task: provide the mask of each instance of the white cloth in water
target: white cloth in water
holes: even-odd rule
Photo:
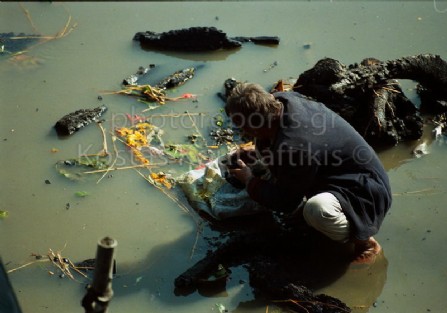
[[[226,166],[222,164],[221,160],[228,156],[223,156],[206,164],[204,168],[189,171],[177,179],[191,206],[198,211],[202,211],[219,220],[231,217],[241,216],[259,213],[266,210],[266,209],[258,204],[250,198],[246,190],[236,188],[226,181],[224,174],[226,171]]]

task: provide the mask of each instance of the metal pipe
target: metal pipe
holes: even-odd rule
[[[82,301],[82,305],[85,309],[85,313],[107,313],[108,304],[111,300],[113,296],[112,284],[114,257],[114,250],[117,246],[117,241],[109,237],[105,237],[98,242],[95,265],[95,270],[92,284],[88,287],[87,292]]]

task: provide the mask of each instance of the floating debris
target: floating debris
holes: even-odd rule
[[[160,171],[161,172],[155,173],[151,173],[148,178],[152,180],[154,185],[162,187],[167,187],[165,188],[170,189],[174,186],[175,182],[175,179],[170,175]]]
[[[186,159],[187,163],[198,165],[204,161],[208,161],[210,159],[200,152],[196,146],[192,144],[167,144],[164,149],[165,154],[181,162]]]
[[[148,83],[141,83],[142,80],[147,76],[146,74],[155,67],[155,64],[149,64],[149,66],[147,67],[140,66],[135,74],[133,74],[124,79],[123,80],[122,84],[125,85],[143,85]]]
[[[447,118],[446,113],[441,113],[443,114],[438,115],[433,118],[433,125],[434,123],[435,127],[433,130],[434,135],[435,139],[438,143],[442,143],[444,142],[446,138],[445,138],[447,131]]]
[[[413,151],[413,155],[417,158],[419,158],[423,156],[428,154],[429,152],[428,146],[426,142],[422,142],[422,143],[415,147]]]
[[[216,145],[221,146],[219,145],[235,143],[234,142],[234,131],[230,128],[222,128],[218,127],[220,128],[214,129],[210,132],[210,136],[215,140]]]
[[[168,97],[165,90],[180,86],[184,84],[194,76],[195,68],[187,68],[189,69],[180,70],[169,76],[154,86],[149,84],[141,85],[125,85],[123,89],[115,92],[105,92],[109,94],[122,94],[137,97],[139,102],[145,103],[148,105],[148,109],[144,110],[143,112],[157,108],[159,106],[152,106],[152,102],[156,102],[160,105],[164,105],[168,101],[175,101],[187,99],[194,99],[198,96],[190,93],[185,93],[177,97]]]
[[[85,191],[77,191],[79,192],[75,192],[75,196],[80,197],[85,197],[89,195],[89,193]]]
[[[241,36],[232,38],[228,37],[226,33],[214,27],[192,27],[159,33],[150,31],[142,32],[137,32],[132,40],[139,41],[143,48],[147,48],[180,51],[211,51],[223,49],[234,49],[242,46],[242,43],[251,42],[257,44],[274,45],[278,45],[280,40],[278,36],[268,36],[246,37]]]
[[[74,112],[68,114],[59,119],[54,126],[59,136],[67,136],[72,134],[93,122],[98,122],[103,113],[107,110],[107,107],[104,105],[99,106],[99,107],[91,109],[81,109]]]
[[[56,163],[55,167],[58,172],[65,177],[72,180],[80,180],[87,169],[92,170],[100,170],[107,169],[109,165],[109,158],[105,156],[100,156],[96,155],[94,156],[82,156],[75,159],[71,159],[61,160]]]
[[[311,48],[312,44],[313,43],[304,43],[302,47],[307,50]]]
[[[161,148],[163,144],[162,136],[164,132],[159,128],[149,123],[145,122],[143,123],[138,123],[130,128],[124,127],[118,128],[115,130],[116,134],[120,136],[124,141],[124,142],[130,149],[135,159],[142,164],[148,165],[151,163],[148,158],[144,153],[145,151],[149,152],[150,156],[162,156],[162,150],[154,150],[151,146],[152,141],[156,141]]]
[[[182,85],[186,83],[187,81],[193,78],[195,74],[196,68],[192,67],[188,68],[187,68],[180,70],[179,70],[170,75],[155,85],[156,88],[159,88],[164,90],[177,87]]]
[[[198,139],[202,137],[200,134],[191,134],[193,135],[188,135],[187,138],[190,143],[194,144],[196,143]]]
[[[8,217],[9,213],[8,211],[0,210],[0,219],[2,219]]]
[[[263,72],[267,72],[274,68],[279,64],[277,63],[279,62],[275,61],[273,63],[269,65],[269,67],[263,70]]]
[[[22,33],[16,34],[12,32],[4,33],[0,33],[0,56],[6,56],[9,61],[23,68],[31,69],[41,64],[41,59],[37,57],[28,55],[29,52],[32,48],[50,41],[62,38],[68,35],[76,28],[77,24],[76,22],[72,23],[72,17],[69,15],[66,23],[63,28],[54,35],[42,35],[34,24],[31,15],[24,5],[20,3],[20,6],[33,29],[34,34],[28,34]]]
[[[41,262],[51,262],[59,271],[59,278],[69,277],[71,280],[79,282],[75,277],[74,272],[80,275],[84,278],[88,278],[86,274],[81,271],[83,268],[77,266],[67,257],[62,256],[62,251],[57,251],[55,252],[51,249],[49,249],[48,254],[44,255],[33,253],[31,255],[34,259],[34,260],[18,267],[7,271],[8,274],[24,268],[30,265]],[[52,275],[56,274],[52,271],[48,270],[48,274]]]

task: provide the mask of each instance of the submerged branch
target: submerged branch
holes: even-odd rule
[[[11,273],[26,267],[33,264],[43,262],[48,262],[51,260],[47,259],[43,259],[45,260],[37,260],[30,262],[27,263],[16,268],[14,268],[10,270],[7,271],[7,274]]]
[[[26,9],[22,3],[19,3],[19,5],[22,10],[27,18],[27,19],[30,24],[32,28],[35,32],[38,32],[38,30],[34,23],[28,10],[29,9]]]
[[[114,167],[112,166],[106,169],[101,169],[97,170],[89,171],[82,172],[82,174],[89,174],[102,173],[111,171],[124,170],[140,168],[146,168],[155,167],[159,166],[166,165],[166,163],[162,163],[158,164],[159,163],[154,163],[152,164],[143,164],[128,166],[118,167]]]

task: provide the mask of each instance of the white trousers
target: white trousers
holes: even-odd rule
[[[350,235],[350,229],[349,222],[346,217],[337,198],[332,193],[324,192],[311,197],[306,203],[303,209],[303,215],[306,223],[331,239],[340,242],[348,242]]]

